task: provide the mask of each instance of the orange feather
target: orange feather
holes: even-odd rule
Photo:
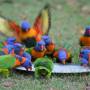
[[[80,43],[84,46],[90,46],[90,37],[82,36],[80,39]]]

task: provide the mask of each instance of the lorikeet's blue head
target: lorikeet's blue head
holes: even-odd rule
[[[90,30],[90,26],[88,26],[87,25],[86,30]]]
[[[90,36],[90,26],[87,26],[85,30],[84,36],[85,35],[86,36]]]
[[[49,45],[52,41],[50,37],[51,36],[45,35],[43,36],[42,37],[43,41],[44,39],[45,45]]]
[[[19,43],[15,43],[14,48],[15,54],[19,54],[22,49],[23,49],[24,52],[25,46]]]
[[[10,37],[6,40],[7,42],[7,43],[11,45],[15,43],[16,42],[16,38],[14,37]]]
[[[64,49],[60,49],[58,53],[58,57],[60,61],[66,60],[67,58],[67,53]]]
[[[22,20],[21,27],[22,31],[26,32],[27,31],[29,30],[31,26],[29,22],[25,20],[23,22]]]
[[[36,43],[35,49],[38,51],[43,51],[45,48],[45,43],[42,39],[41,41],[37,42],[37,45]]]

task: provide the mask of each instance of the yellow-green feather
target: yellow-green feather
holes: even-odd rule
[[[41,13],[42,17],[42,24],[43,22],[42,26],[43,24],[42,29],[44,34],[48,34],[49,30],[50,30],[51,22],[50,7],[49,5],[46,5],[42,11],[42,15]]]

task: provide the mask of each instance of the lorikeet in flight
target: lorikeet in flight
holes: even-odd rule
[[[15,36],[17,41],[24,43],[26,46],[27,47],[31,47],[36,45],[36,41],[37,42],[41,40],[41,36],[45,34],[49,34],[48,33],[50,29],[51,24],[50,19],[51,21],[50,17],[51,17],[50,13],[50,9],[49,5],[46,5],[40,12],[38,16],[36,17],[35,22],[32,27],[29,22],[25,20],[20,24],[22,25],[18,25],[16,22],[3,17],[1,17],[0,24],[0,34],[4,34],[1,36],[5,36],[3,37],[6,38],[9,36]]]

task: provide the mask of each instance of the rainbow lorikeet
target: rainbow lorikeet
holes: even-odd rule
[[[51,75],[53,67],[53,63],[51,59],[44,57],[45,58],[40,58],[36,59],[35,63],[34,61],[35,73],[35,77],[40,78],[40,77],[49,78]]]
[[[44,34],[47,34],[49,31],[51,23],[50,22],[50,10],[49,5],[46,5],[41,11],[35,20],[35,22],[33,26],[31,26],[29,22],[25,20],[20,24],[22,25],[18,25],[16,22],[3,17],[1,17],[0,24],[0,33],[3,34],[4,38],[7,38],[9,36],[15,36],[17,41],[24,43],[26,46],[27,47],[31,47],[36,45],[36,41],[37,42],[41,40],[41,36]]]
[[[7,77],[9,74],[9,69],[15,68],[15,67],[19,66],[30,67],[30,68],[25,68],[28,70],[32,69],[31,68],[31,63],[30,65],[30,61],[26,60],[24,57],[16,56],[18,55],[14,56],[10,54],[6,55],[4,55],[0,56],[0,73]],[[28,65],[28,63],[29,63],[29,64]],[[28,66],[26,66],[26,65],[27,65]]]
[[[80,56],[79,54],[81,65],[86,66],[90,65],[90,47],[83,47],[80,52]]]
[[[0,52],[4,46],[10,45],[14,45],[16,42],[16,38],[14,37],[10,37],[5,40],[0,42]]]
[[[31,54],[33,59],[44,57],[46,51],[45,44],[45,43],[42,39],[41,41],[37,42],[36,46],[31,50]]]
[[[85,30],[84,35],[80,37],[80,46],[90,46],[90,26],[87,26]]]
[[[53,56],[57,58],[57,62],[64,64],[69,63],[73,62],[72,61],[72,57],[70,52],[66,52],[68,51],[64,48],[60,48],[59,50],[54,52]]]
[[[55,49],[55,45],[52,41],[52,40],[49,35],[43,35],[42,38],[44,40],[46,49],[46,55],[51,55],[51,57]]]

